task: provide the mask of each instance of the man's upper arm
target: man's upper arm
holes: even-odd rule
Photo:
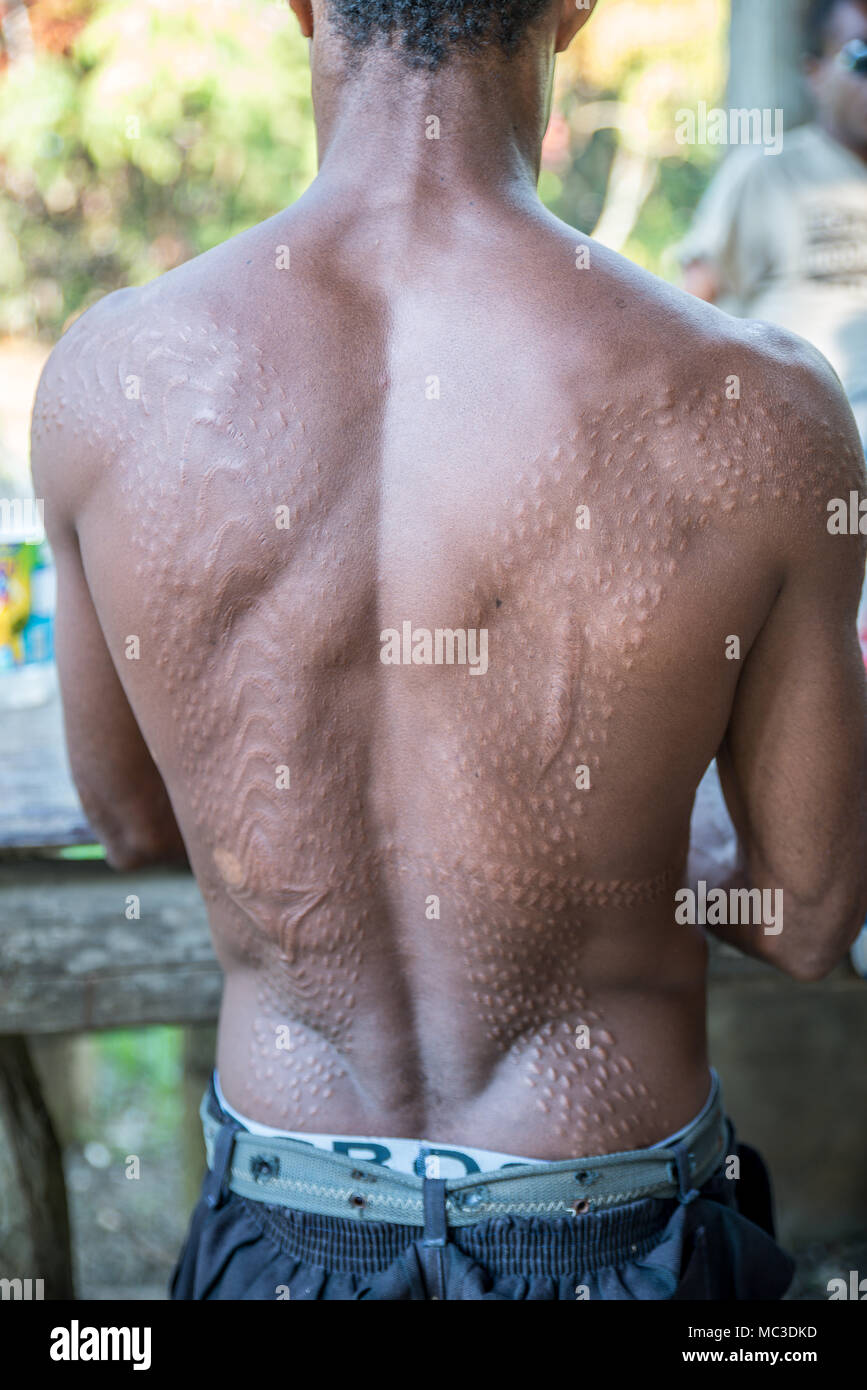
[[[149,751],[123,689],[102,630],[83,567],[75,519],[91,465],[74,424],[80,417],[60,408],[68,387],[64,374],[71,354],[75,354],[76,376],[86,390],[86,330],[75,325],[73,341],[61,340],[44,370],[34,411],[32,442],[32,469],[36,495],[43,500],[46,530],[57,568],[56,652],[71,769],[86,814],[106,848],[109,860],[119,869],[155,860],[184,858],[184,850],[164,783]]]
[[[778,598],[745,663],[728,728],[718,759],[723,789],[747,859],[751,886],[783,890],[783,929],[778,936],[765,936],[760,953],[793,974],[806,978],[820,977],[844,956],[867,912],[867,684],[856,629],[856,615],[864,576],[865,542],[859,534],[830,534],[828,504],[840,497],[848,509],[851,490],[867,497],[864,463],[848,407],[825,366],[807,373],[806,408],[815,421],[791,459],[789,497],[782,530],[783,578]],[[735,930],[719,933],[743,946]]]

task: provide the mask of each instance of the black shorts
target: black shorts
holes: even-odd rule
[[[546,1300],[776,1300],[786,1292],[794,1272],[794,1262],[775,1242],[770,1185],[765,1167],[756,1150],[737,1142],[730,1120],[730,1153],[740,1159],[740,1178],[735,1182],[721,1167],[691,1201],[651,1198],[576,1217],[499,1216],[449,1230],[444,1247],[430,1247],[421,1228],[385,1221],[357,1222],[254,1201],[230,1191],[216,1208],[200,1198],[169,1288],[175,1300]],[[211,1113],[222,1114],[212,1093]]]

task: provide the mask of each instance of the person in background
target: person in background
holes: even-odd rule
[[[692,228],[678,249],[687,291],[736,315],[773,322],[811,341],[831,363],[845,388],[867,452],[867,0],[813,0],[806,17],[806,76],[816,104],[815,120],[786,136],[781,154],[768,158],[761,149],[739,150],[725,161],[699,207]],[[853,965],[867,978],[867,926],[852,949]],[[859,636],[867,665],[867,586],[865,582],[858,622]]]
[[[867,439],[867,0],[814,0],[807,17],[807,78],[816,102],[816,120],[786,135],[781,154],[770,157],[757,148],[739,150],[726,160],[699,206],[693,226],[679,249],[686,290],[737,315],[775,323],[809,340],[826,356],[842,381],[865,443]]]

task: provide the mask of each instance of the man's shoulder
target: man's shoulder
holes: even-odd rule
[[[617,257],[610,274],[631,286],[637,333],[645,319],[654,337],[638,339],[660,346],[649,359],[664,373],[685,373],[683,380],[695,379],[696,384],[711,390],[723,375],[737,374],[738,363],[757,396],[799,396],[805,411],[835,414],[842,424],[849,420],[848,405],[840,381],[825,357],[805,339],[786,329],[769,323],[736,317]],[[739,398],[750,403],[746,393]]]
[[[77,427],[85,428],[91,414],[101,413],[112,400],[124,398],[124,365],[129,347],[152,327],[156,328],[170,300],[161,290],[159,282],[136,288],[124,288],[109,292],[76,317],[59,339],[46,362],[38,388],[33,427],[41,426],[50,418],[74,433]]]
[[[67,458],[80,446],[83,455],[91,456],[95,448],[105,451],[135,423],[128,406],[154,398],[186,375],[208,371],[208,361],[227,349],[227,309],[238,290],[237,267],[242,263],[247,232],[188,261],[143,286],[118,289],[107,294],[78,316],[59,339],[44,366],[37,393],[33,419],[34,446],[54,429],[62,429]]]
[[[764,322],[731,318],[721,313],[711,319],[703,318],[699,336],[685,337],[683,351],[673,354],[664,368],[674,389],[679,375],[686,384],[680,398],[679,420],[684,439],[700,441],[702,457],[723,460],[727,477],[730,469],[739,480],[740,500],[749,500],[756,528],[789,526],[793,534],[814,530],[816,519],[825,515],[829,500],[852,488],[863,489],[866,481],[863,452],[845,392],[831,365],[813,345],[792,332]]]
[[[43,368],[34,403],[31,432],[31,461],[34,483],[40,495],[62,506],[71,517],[77,515],[97,480],[108,476],[131,442],[144,439],[152,429],[154,401],[164,394],[172,367],[179,376],[188,342],[195,338],[195,325],[188,313],[177,317],[170,311],[175,295],[166,295],[160,283],[110,292],[78,316],[59,339]]]
[[[790,330],[764,321],[732,318],[733,340],[755,386],[756,402],[768,416],[776,409],[781,418],[789,418],[808,444],[818,434],[826,433],[838,439],[858,443],[857,432],[845,392],[839,378],[830,363],[812,343]]]
[[[107,293],[74,318],[55,345],[44,367],[39,388],[39,396],[49,391],[62,390],[69,375],[79,373],[93,364],[93,359],[103,344],[124,334],[128,328],[132,316],[139,307],[142,290],[133,288],[123,288]]]
[[[863,465],[857,433],[843,388],[827,360],[806,339],[770,324],[736,318],[641,269],[612,252],[591,246],[591,262],[599,275],[593,295],[604,329],[597,334],[597,381],[617,384],[621,398],[641,403],[647,421],[664,421],[668,437],[711,437],[729,457],[735,450],[746,477],[774,482],[776,492],[788,472],[793,497],[811,481],[820,491],[854,457],[858,469]],[[585,344],[577,342],[573,360],[581,362]]]
[[[802,371],[810,381],[837,383],[832,371],[820,354],[802,339],[782,329],[733,316],[639,266],[622,255],[590,240],[586,260],[585,282],[574,278],[571,293],[561,296],[567,325],[586,326],[596,343],[596,359],[607,376],[671,394],[684,400],[691,390],[713,392],[732,375],[747,375],[755,387],[770,391],[787,373]],[[580,339],[574,342],[575,355],[582,353],[584,345]],[[580,234],[569,229],[564,233],[579,238]]]
[[[104,296],[76,318],[59,339],[45,363],[37,389],[32,418],[31,449],[34,478],[39,490],[77,491],[73,481],[106,446],[113,432],[112,401],[124,399],[118,369],[141,291],[121,288]]]
[[[735,318],[720,311],[701,315],[700,333],[688,342],[688,351],[679,359],[685,371],[689,360],[694,363],[693,395],[713,396],[720,404],[713,417],[719,421],[721,443],[735,441],[750,476],[756,481],[790,488],[792,501],[807,493],[819,497],[840,469],[853,460],[862,471],[862,453],[852,415],[843,387],[829,362],[810,342],[788,330],[763,321]]]
[[[141,286],[122,288],[108,293],[78,316],[62,335],[49,358],[43,376],[46,386],[66,370],[95,371],[105,350],[117,352],[142,336],[177,332],[188,338],[223,319],[223,307],[237,297],[242,271],[258,260],[255,268],[258,273],[265,250],[274,245],[275,264],[279,261],[280,247],[276,245],[279,223],[276,217],[243,232],[194,257]]]

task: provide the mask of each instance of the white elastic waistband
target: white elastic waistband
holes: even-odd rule
[[[469,1173],[490,1171],[511,1165],[541,1164],[547,1161],[473,1147],[397,1137],[335,1135],[283,1130],[260,1123],[241,1114],[226,1099],[221,1089],[216,1068],[213,1074],[214,1090],[221,1108],[251,1133],[264,1136],[287,1138],[368,1162],[378,1162],[395,1171],[421,1176],[447,1178],[462,1177]],[[697,1123],[705,1117],[712,1103],[715,1088],[716,1074],[711,1068],[712,1081],[707,1101],[697,1116],[687,1125],[650,1148],[667,1147],[680,1139]]]

